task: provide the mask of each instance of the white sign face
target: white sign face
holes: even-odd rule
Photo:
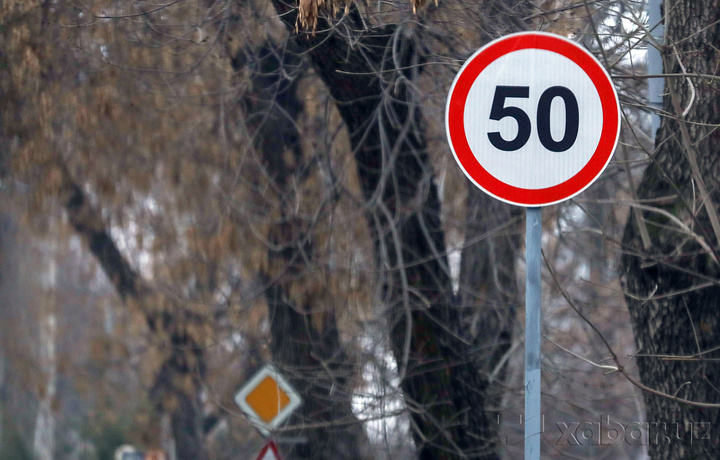
[[[498,199],[521,206],[541,206],[556,203],[571,198],[589,186],[602,172],[609,162],[619,137],[620,120],[617,96],[609,76],[591,54],[567,39],[551,34],[533,32],[509,35],[488,44],[469,58],[456,77],[449,94],[446,115],[446,129],[453,154],[465,173],[477,186]]]

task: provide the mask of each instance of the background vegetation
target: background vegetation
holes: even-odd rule
[[[718,88],[720,9],[717,1],[664,1],[665,45],[652,42],[644,2],[603,0],[384,2],[179,0],[165,3],[0,0],[0,458],[108,459],[121,443],[162,450],[177,459],[251,458],[264,440],[233,403],[234,392],[262,365],[272,362],[303,396],[304,403],[277,435],[306,438],[306,443],[282,444],[284,458],[522,458],[523,213],[483,195],[465,179],[449,153],[443,125],[445,99],[454,75],[471,52],[495,37],[525,29],[558,32],[583,44],[605,64],[620,94],[624,128],[615,158],[598,182],[574,200],[544,209],[543,456],[550,458],[714,458],[718,436],[697,423],[717,427],[720,398],[717,360],[718,218]],[[616,443],[599,433],[577,444],[564,442],[557,423],[605,421],[628,425],[639,422],[666,422],[677,438],[662,444],[665,428],[648,431],[646,440]],[[667,89],[657,141],[651,131],[645,79],[647,45],[662,48]]]

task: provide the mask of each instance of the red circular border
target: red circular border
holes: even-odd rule
[[[523,206],[539,206],[553,204],[570,198],[585,189],[602,173],[614,151],[619,135],[619,107],[616,93],[609,76],[592,55],[576,44],[564,38],[543,33],[530,32],[510,35],[491,42],[469,59],[458,74],[449,95],[446,113],[447,130],[451,147],[463,170],[478,186],[490,194],[504,201]],[[465,103],[471,88],[477,77],[489,64],[506,54],[523,49],[540,49],[557,53],[571,60],[585,72],[594,84],[599,96],[603,112],[603,125],[598,145],[588,163],[574,176],[559,184],[541,189],[527,189],[513,186],[499,180],[482,167],[473,154],[465,135],[464,122]]]

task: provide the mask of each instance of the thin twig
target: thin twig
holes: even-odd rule
[[[632,384],[642,390],[655,395],[683,404],[695,407],[715,409],[720,408],[720,404],[716,403],[707,403],[689,400],[665,393],[647,386],[638,381],[626,372],[624,367],[620,362],[618,357],[602,333],[597,328],[585,315],[580,312],[568,294],[560,284],[555,272],[548,260],[543,251],[543,259],[550,273],[554,283],[568,303],[571,308],[583,319],[599,337],[610,353],[616,365],[617,371],[621,374]]]

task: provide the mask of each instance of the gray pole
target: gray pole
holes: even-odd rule
[[[662,74],[663,70],[662,59],[660,52],[657,46],[664,43],[664,28],[661,7],[663,0],[648,0],[648,24],[653,40],[648,40],[647,57],[648,61],[647,72],[649,76]],[[664,85],[664,78],[649,78],[648,83],[648,102],[652,109],[651,118],[651,136],[654,141],[658,127],[661,122],[657,113],[662,109]]]
[[[525,363],[525,460],[540,460],[540,454],[542,422],[541,409],[541,304],[541,239],[542,231],[541,208],[537,207],[526,208],[526,300]]]

